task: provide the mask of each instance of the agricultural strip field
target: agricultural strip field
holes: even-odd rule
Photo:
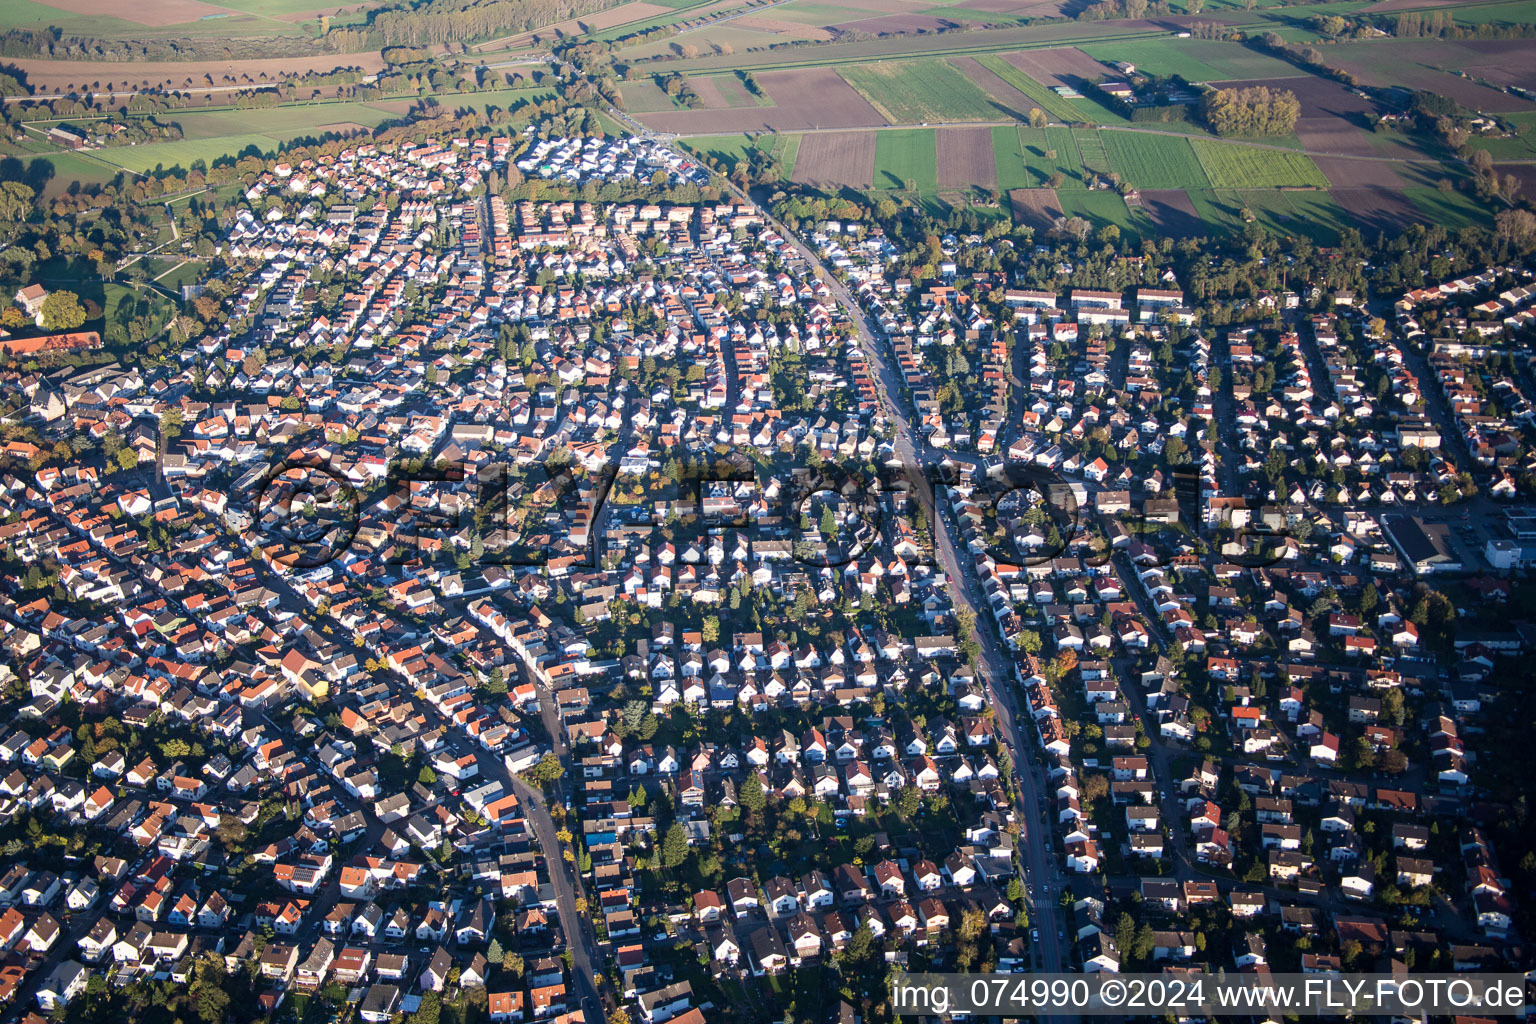
[[[164,4],[144,4],[134,8],[109,0],[57,0],[56,4],[27,0],[8,0],[0,6],[0,30],[18,28],[40,30],[55,26],[64,32],[107,38],[213,37],[295,36],[307,33],[307,27],[298,23],[308,20],[292,13],[277,17],[244,9],[257,6],[237,0],[233,3],[203,3],[196,0],[169,0]],[[313,0],[296,0],[308,9],[313,10]]]
[[[1057,218],[1063,216],[1063,208],[1055,190],[1030,188],[1013,190],[1009,195],[1014,218],[1017,223],[1031,226],[1038,230],[1049,229]]]
[[[1013,132],[1011,128],[970,127],[966,128],[942,128],[937,131],[937,170],[939,186],[943,188],[964,188],[971,185],[992,188],[997,182],[997,167],[994,157],[994,131]]]
[[[1086,113],[1071,101],[1063,99],[1035,79],[1014,61],[1024,54],[1014,53],[1001,56],[985,55],[976,58],[979,63],[1019,90],[1040,106],[1055,119],[1063,121],[1085,121],[1089,119]]]
[[[1469,40],[1385,39],[1340,44],[1336,58],[1330,51],[1330,62],[1356,75],[1363,82],[1374,85],[1398,85],[1437,91],[1470,108],[1501,112],[1533,109],[1529,102],[1478,84],[1474,79],[1483,79],[1497,86],[1536,87],[1536,68],[1530,58],[1527,40]],[[1471,79],[1458,77],[1455,71],[1465,71]],[[1536,20],[1536,5],[1529,12]],[[1455,12],[1459,21],[1462,11]]]
[[[1104,140],[1100,132],[1086,129],[1072,129],[1071,134],[1077,146],[1082,164],[1085,170],[1106,176],[1112,170]]]
[[[776,50],[726,55],[710,54],[678,62],[678,70],[688,73],[707,70],[740,69],[753,70],[777,67],[842,66],[861,62],[998,53],[1026,48],[1071,45],[1079,41],[1104,42],[1116,39],[1141,39],[1164,35],[1168,29],[1161,23],[1148,20],[1109,23],[1067,21],[979,33],[961,32],[854,41],[813,48],[784,47]],[[696,41],[702,47],[714,41],[707,31],[700,32]],[[759,36],[761,42],[771,42],[771,37]],[[727,28],[745,19],[723,25]]]
[[[185,133],[181,140],[100,149],[91,153],[94,159],[140,173],[158,167],[189,167],[198,159],[210,164],[223,157],[236,157],[251,149],[264,154],[276,153],[284,143],[331,134],[345,134],[375,128],[402,115],[403,108],[393,109],[393,100],[376,103],[330,102],[245,110],[176,111],[173,116]],[[523,102],[536,102],[555,95],[548,89],[503,90],[439,98],[444,108],[508,108]]]
[[[800,183],[823,185],[848,185],[867,188],[873,183],[877,132],[860,131],[856,132],[828,132],[809,134],[802,139],[795,164],[793,180]]]
[[[258,110],[176,111],[173,118],[183,129],[183,141],[215,138],[257,131],[279,141],[311,135],[322,135],[327,129],[323,126],[345,123],[374,127],[398,116],[386,110],[361,101],[278,107]]]
[[[1112,73],[1109,67],[1077,47],[1062,47],[1024,50],[1004,56],[1009,62],[1048,88],[1060,85],[1076,88],[1083,83]]]
[[[1246,208],[1256,221],[1273,234],[1288,237],[1306,237],[1320,244],[1331,245],[1337,242],[1340,231],[1352,223],[1348,212],[1325,191],[1246,190],[1241,192],[1217,191],[1210,193],[1210,204],[1221,208],[1223,212],[1230,211],[1228,230],[1239,231],[1245,222],[1241,211]]]
[[[1236,78],[1277,78],[1304,74],[1291,65],[1233,42],[1163,36],[1149,39],[1100,44],[1085,42],[1079,47],[1083,53],[1098,60],[1118,60],[1134,64],[1139,72],[1165,76],[1177,74],[1191,83]],[[1113,73],[1106,67],[1100,74]]]
[[[1364,127],[1366,116],[1376,112],[1376,104],[1370,99],[1356,94],[1339,83],[1312,76],[1271,79],[1248,79],[1211,83],[1223,88],[1239,88],[1263,86],[1293,93],[1301,105],[1301,114],[1294,131],[1307,150],[1329,154],[1366,156],[1371,155],[1411,156],[1419,153],[1413,144],[1397,133],[1374,133]],[[1392,149],[1394,140],[1400,140],[1400,152],[1386,152],[1383,148]]]
[[[1005,189],[1042,187],[1053,173],[1060,173],[1067,179],[1063,187],[1081,187],[1084,170],[1072,131],[1065,128],[1036,129],[1025,126],[999,126],[992,129],[992,140],[998,187]]]
[[[1349,188],[1372,187],[1396,190],[1402,189],[1407,184],[1390,163],[1385,162],[1331,157],[1316,157],[1315,164],[1326,177],[1330,185],[1336,188]]]
[[[1375,186],[1352,188],[1335,188],[1330,193],[1335,202],[1347,211],[1352,220],[1369,235],[1378,232],[1399,233],[1406,223],[1425,219],[1419,210],[1400,190]]]
[[[1027,95],[972,57],[953,58],[949,63],[960,71],[981,88],[999,107],[999,114],[1014,117],[1025,122],[1033,109],[1040,109],[1040,105]]]
[[[932,129],[903,129],[899,130],[885,130],[874,133],[877,137],[874,166],[874,186],[881,188],[909,188],[926,192],[936,191],[939,182],[936,149],[936,132]]]
[[[1444,191],[1427,187],[1411,187],[1404,190],[1404,194],[1414,206],[1420,210],[1429,223],[1455,228],[1470,226],[1488,227],[1491,222],[1490,211],[1464,192],[1457,190]]]
[[[764,106],[772,105],[772,100],[765,95],[761,96],[751,93],[737,75],[719,75],[707,79],[713,82],[728,106],[735,107]]]
[[[249,151],[264,155],[274,153],[278,147],[278,142],[266,134],[244,133],[193,140],[184,140],[107,148],[95,151],[93,155],[103,160],[132,171],[147,172],[159,167],[168,168],[188,168],[198,159],[208,163],[224,156],[238,157]]]
[[[625,107],[631,114],[640,114],[676,110],[681,108],[651,77],[623,83],[622,91]]]
[[[777,136],[771,151],[782,169],[782,176],[787,179],[792,177],[798,157],[798,152],[802,139],[800,135]]]
[[[732,134],[745,131],[798,131],[808,129],[874,127],[889,124],[888,120],[830,67],[761,72],[754,77],[771,99],[771,105],[726,109],[679,109],[637,114],[636,118],[652,129],[684,135],[715,133]]]
[[[1186,191],[1181,189],[1167,190],[1147,190],[1140,193],[1143,210],[1151,219],[1160,233],[1176,237],[1193,237],[1212,233],[1210,228],[1205,224]]]
[[[1326,188],[1329,182],[1311,158],[1303,154],[1276,151],[1195,138],[1191,144],[1207,178],[1214,187],[1235,189],[1307,186]]]
[[[1106,150],[1111,168],[1137,188],[1168,189],[1206,186],[1208,180],[1188,139],[1181,137],[1129,132],[1110,131],[1099,133]]]
[[[856,65],[840,69],[841,76],[892,123],[916,123],[938,121],[994,120],[1009,116],[974,83],[945,61],[934,59]]]

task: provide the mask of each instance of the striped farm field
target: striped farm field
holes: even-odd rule
[[[798,148],[793,170],[793,180],[806,184],[868,187],[872,184],[877,132],[869,131],[811,133],[804,136]]]
[[[1187,138],[1146,133],[1109,131],[1101,133],[1111,167],[1136,188],[1156,189],[1197,188],[1207,186],[1207,177]]]
[[[1304,154],[1278,151],[1198,139],[1192,141],[1194,151],[1212,186],[1223,189],[1249,189],[1295,187],[1327,188],[1329,183],[1312,159]]]
[[[937,130],[937,172],[940,187],[946,189],[963,189],[976,186],[990,188],[996,185],[996,165],[992,130],[984,126],[946,127]]]
[[[1081,162],[1085,169],[1100,174],[1108,174],[1112,170],[1104,141],[1100,132],[1089,129],[1072,129],[1071,134],[1079,151]]]
[[[875,150],[874,173],[874,187],[887,189],[912,188],[927,192],[936,191],[938,187],[938,171],[935,130],[930,129],[895,129],[879,131]]]
[[[975,121],[996,120],[1001,116],[995,102],[961,72],[945,61],[931,58],[844,66],[838,70],[841,76],[892,123],[906,124],[936,121]]]
[[[1025,126],[999,126],[992,129],[993,152],[999,188],[1006,189],[1043,187],[1054,173],[1061,173],[1065,179],[1062,188],[1081,187],[1084,171],[1071,129],[1061,128],[1038,129]]]
[[[1052,117],[1065,121],[1086,121],[1088,116],[1071,102],[1060,97],[1019,67],[1000,56],[988,54],[975,57],[978,64],[997,75],[1001,80],[1017,89],[1048,112]]]

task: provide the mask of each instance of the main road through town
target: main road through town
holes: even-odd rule
[[[1025,872],[1031,896],[1031,920],[1040,937],[1035,944],[1037,968],[1054,973],[1064,970],[1065,925],[1057,901],[1063,885],[1058,860],[1051,849],[1048,813],[1053,802],[1028,753],[1035,747],[1027,742],[1017,719],[1012,658],[1003,650],[981,606],[979,586],[972,566],[960,558],[953,518],[937,505],[925,468],[956,456],[949,452],[929,447],[916,431],[903,406],[901,382],[881,341],[879,328],[820,257],[796,235],[764,212],[764,219],[790,243],[816,272],[849,314],[860,347],[871,365],[882,412],[894,430],[894,448],[934,530],[935,554],[948,579],[955,609],[969,611],[977,621],[976,635],[981,651],[979,670],[1015,768],[1017,798],[1015,812],[1020,823]],[[1067,1024],[1076,1024],[1077,1016],[1064,1014],[1046,1018]],[[726,183],[742,202],[752,202],[743,192]]]

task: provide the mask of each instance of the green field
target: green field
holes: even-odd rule
[[[40,159],[52,167],[52,173],[43,189],[45,193],[52,195],[66,191],[72,182],[78,181],[84,184],[103,184],[110,181],[121,172],[115,167],[107,166],[89,154],[65,152],[51,152],[35,156],[29,155],[21,158],[29,165]]]
[[[1471,144],[1474,148],[1486,149],[1496,161],[1528,162],[1536,159],[1536,111],[1504,113],[1500,116],[1513,122],[1518,132],[1511,138],[1494,138],[1476,137]]]
[[[1329,182],[1309,156],[1303,154],[1276,151],[1195,138],[1191,143],[1201,166],[1213,187],[1236,189],[1305,186],[1328,188]]]
[[[938,188],[936,141],[936,132],[931,129],[880,130],[877,137],[874,171],[874,186],[880,189],[906,188],[909,182],[914,184],[918,191],[933,192]]]
[[[734,74],[699,76],[712,80],[730,107],[770,107],[776,104],[766,93],[756,94],[748,90],[740,77]]]
[[[1082,165],[1086,170],[1101,174],[1108,174],[1112,170],[1102,133],[1089,129],[1073,129],[1071,133],[1078,148]]]
[[[958,70],[944,61],[935,58],[905,61],[857,65],[839,68],[839,74],[882,114],[895,123],[915,123],[938,121],[999,120],[1002,115],[994,101]]]
[[[1293,65],[1247,48],[1240,43],[1195,39],[1182,39],[1165,35],[1148,39],[1082,44],[1078,48],[1096,59],[1126,61],[1136,65],[1137,70],[1160,76],[1178,75],[1191,82],[1215,81],[1248,78],[1294,77],[1301,73]]]
[[[1472,3],[1460,3],[1453,6],[1450,10],[1458,24],[1472,26],[1485,24],[1504,25],[1529,24],[1536,21],[1536,4],[1529,0],[1506,2]]]
[[[178,111],[173,115],[183,132],[183,141],[215,138],[252,132],[259,132],[280,141],[303,136],[324,134],[331,126],[359,124],[371,128],[400,116],[366,103],[346,102],[288,106],[256,110]]]
[[[1139,209],[1133,210],[1127,207],[1122,197],[1113,191],[1060,191],[1057,196],[1066,217],[1080,217],[1088,221],[1097,229],[1112,224],[1120,228],[1122,233],[1139,238],[1155,236],[1157,232],[1149,216]]]
[[[1348,214],[1328,193],[1321,191],[1285,191],[1256,189],[1241,191],[1191,190],[1189,194],[1193,205],[1204,221],[1216,229],[1234,233],[1243,231],[1247,222],[1243,214],[1244,208],[1250,212],[1257,223],[1273,234],[1290,237],[1306,237],[1319,244],[1336,244],[1341,229],[1353,225]]]
[[[1415,186],[1403,189],[1403,194],[1416,207],[1427,214],[1430,222],[1456,228],[1471,226],[1488,227],[1491,222],[1490,211],[1464,192],[1457,190],[1444,192],[1432,187]]]
[[[224,156],[239,156],[251,147],[264,154],[276,153],[283,143],[361,127],[372,128],[403,116],[384,108],[386,101],[376,103],[334,102],[289,105],[267,109],[194,111],[175,111],[174,118],[182,127],[185,137],[179,141],[150,143],[128,147],[110,147],[94,152],[96,159],[140,173],[158,167],[188,167],[197,159],[209,164]],[[523,102],[533,102],[554,97],[552,89],[534,88],[494,90],[486,92],[438,97],[442,107],[450,110],[468,108],[484,110],[488,107],[509,108]]]
[[[244,133],[194,140],[185,140],[108,148],[96,151],[95,155],[105,161],[132,171],[147,172],[159,167],[167,169],[178,167],[188,168],[196,161],[201,160],[209,164],[223,156],[242,156],[249,150],[264,155],[275,153],[278,148],[277,141],[266,135],[254,133]]]
[[[1052,174],[1059,172],[1066,178],[1064,188],[1081,187],[1083,172],[1076,143],[1069,128],[1039,128],[999,126],[991,129],[998,186],[1002,190],[1030,187],[1044,187]]]
[[[729,173],[740,163],[747,160],[749,150],[755,149],[771,154],[778,162],[782,169],[782,177],[786,179],[791,176],[801,139],[801,135],[764,133],[754,137],[743,134],[738,136],[685,138],[679,139],[679,143],[695,153],[713,158]]]
[[[796,134],[792,135],[779,136],[772,151],[782,167],[782,178],[788,179],[793,173],[802,136]]]
[[[1112,169],[1137,188],[1150,189],[1198,188],[1209,183],[1189,140],[1183,137],[1115,131],[1100,133]]]

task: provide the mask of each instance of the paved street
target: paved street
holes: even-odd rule
[[[1026,879],[1032,892],[1031,925],[1038,930],[1037,967],[1055,973],[1070,966],[1064,951],[1066,923],[1057,902],[1064,881],[1044,820],[1051,801],[1046,780],[1037,777],[1026,751],[1032,751],[1015,719],[1012,661],[994,635],[990,613],[978,614],[980,595],[970,567],[960,559],[950,519],[936,505],[925,467],[953,455],[929,448],[919,436],[903,406],[901,384],[879,339],[878,327],[820,258],[799,238],[764,212],[765,219],[788,240],[816,271],[851,317],[861,349],[871,364],[882,413],[894,429],[894,448],[922,503],[935,535],[935,554],[948,579],[955,608],[976,614],[982,655],[979,669],[1015,767],[1018,796],[1016,813],[1023,829],[1021,837]],[[1073,1024],[1077,1017],[1062,1015],[1051,1019]],[[728,185],[741,201],[750,202],[750,197]]]
[[[598,960],[590,919],[578,912],[572,866],[564,861],[557,838],[557,828],[546,806],[543,794],[503,769],[500,777],[524,803],[527,818],[543,850],[556,893],[559,913],[568,946],[573,955],[573,971],[577,1004],[592,1022],[604,1020],[603,1003],[597,993],[595,964]]]

